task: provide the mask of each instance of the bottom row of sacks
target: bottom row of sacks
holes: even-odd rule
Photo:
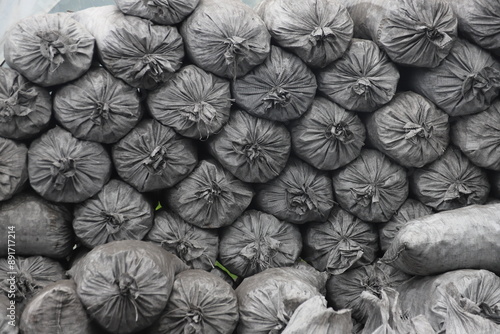
[[[410,276],[380,262],[350,270],[340,275],[330,276],[301,261],[290,267],[268,269],[245,279],[234,289],[235,283],[221,271],[210,272],[188,268],[179,258],[154,244],[141,241],[115,241],[95,248],[74,261],[69,271],[64,271],[58,262],[41,256],[16,259],[16,271],[22,273],[15,278],[1,277],[2,289],[9,294],[0,296],[0,334],[50,334],[59,333],[83,334],[128,333],[153,334],[171,333],[188,334],[236,333],[297,334],[374,334],[422,334],[437,333],[460,334],[466,333],[485,334],[500,333],[500,277],[487,270],[457,270],[434,276]],[[12,265],[7,259],[0,259],[0,275],[7,275]],[[8,292],[17,291],[14,299]]]

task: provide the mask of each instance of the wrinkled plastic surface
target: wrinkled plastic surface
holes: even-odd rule
[[[28,161],[27,157],[28,149],[24,144],[16,142],[12,140],[0,137],[0,201],[8,200],[14,195],[23,189],[28,180]]]
[[[195,9],[200,0],[146,0],[148,1],[141,0],[115,0],[116,3],[119,9],[128,15],[132,15],[148,19],[156,23],[164,25],[173,25],[179,23],[184,19]]]

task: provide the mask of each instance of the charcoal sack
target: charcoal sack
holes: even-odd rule
[[[28,149],[24,144],[5,138],[0,137],[0,201],[8,200],[14,195],[22,191],[28,180]]]

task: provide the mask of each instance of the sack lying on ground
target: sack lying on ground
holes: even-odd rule
[[[75,282],[71,280],[61,280],[44,287],[26,306],[21,317],[20,328],[23,334],[55,334],[53,333],[95,334],[91,326],[89,317],[77,294]]]
[[[449,142],[449,130],[448,115],[422,96],[412,92],[403,92],[396,95],[393,100],[373,113],[368,115],[365,121],[369,143],[401,165],[407,167],[422,167],[435,160],[444,154]]]
[[[500,63],[491,56],[488,52],[473,44],[464,40],[458,40],[452,48],[448,57],[438,66],[432,69],[414,69],[405,74],[405,82],[411,90],[426,97],[451,116],[460,116],[478,113],[488,108],[492,102],[500,94]]]
[[[145,240],[150,241],[162,247],[166,250],[174,254],[192,269],[198,269],[209,270],[213,268],[217,259],[219,251],[219,238],[218,231],[214,230],[202,229],[185,221],[178,215],[168,210],[155,211],[154,223],[151,229],[146,236]]]
[[[4,232],[5,238],[0,238],[0,257],[6,257],[8,254],[8,231],[15,231],[15,250],[16,256],[27,256],[38,255],[50,257],[56,259],[62,259],[70,255],[74,245],[74,233],[71,226],[72,216],[70,211],[63,205],[50,202],[32,193],[21,193],[16,195],[8,201],[0,202],[0,226]]]
[[[94,38],[84,26],[74,20],[69,13],[56,13],[52,14],[42,14],[30,16],[15,23],[6,34],[4,49],[5,62],[20,73],[33,83],[46,87],[66,83],[79,77],[88,70],[91,65],[94,52]]]
[[[103,68],[93,68],[77,80],[67,84],[54,93],[54,115],[59,124],[72,133],[76,138],[110,144],[116,142],[129,132],[139,121],[143,114],[138,90],[115,78]]]
[[[255,199],[255,204],[258,209],[273,215],[282,220],[297,224],[301,224],[311,221],[326,221],[334,203],[333,191],[331,187],[331,182],[326,172],[319,171],[306,163],[296,158],[290,158],[286,166],[279,176],[267,183],[257,186],[257,193]]]
[[[489,205],[474,205],[463,208],[442,212],[417,219],[402,228],[394,239],[384,256],[382,261],[410,274],[417,275],[429,275],[443,273],[451,270],[462,269],[486,269],[500,274],[500,264],[497,257],[499,244],[495,241],[500,237],[500,204],[491,204]]]
[[[276,46],[272,46],[270,54],[266,60],[247,74],[232,83],[232,93],[236,103],[247,112],[257,117],[284,122],[298,118],[310,107],[316,92],[316,79],[313,73],[300,58]]]
[[[264,23],[252,9],[247,5],[238,1],[226,0],[200,0],[199,4],[192,14],[183,22],[180,31],[185,44],[186,53],[192,62],[199,67],[220,76],[233,79],[247,73],[254,67],[264,62],[270,51],[270,36]]]
[[[487,199],[490,187],[486,172],[473,164],[469,160],[457,147],[449,146],[444,154],[439,158],[430,164],[420,169],[416,169],[410,176],[410,189],[416,199],[437,211],[450,210],[474,204],[483,204]]]
[[[26,304],[46,286],[54,282],[61,280],[65,278],[65,271],[60,263],[47,257],[39,256],[23,257],[16,254],[13,259],[6,256],[0,259],[0,291],[15,302],[15,321],[18,322]]]
[[[339,275],[334,275],[329,278],[326,285],[327,291],[326,297],[329,302],[336,309],[351,309],[353,318],[364,324],[373,312],[373,306],[364,298],[360,298],[363,292],[369,293],[380,298],[382,288],[395,288],[412,277],[392,267],[379,262],[377,263],[349,270]]]
[[[0,137],[0,201],[8,200],[14,195],[22,190],[28,180],[28,161],[27,157],[28,149],[24,144],[5,138]]]
[[[237,178],[245,182],[253,182],[264,183],[277,177],[285,167],[288,160],[291,148],[290,135],[287,129],[284,125],[268,120],[255,117],[243,111],[236,110],[231,112],[230,120],[222,129],[219,133],[211,138],[208,143],[208,148],[211,155],[219,161],[221,165],[233,174]]]
[[[236,290],[240,315],[240,320],[237,329],[238,334],[266,334],[274,331],[279,332],[284,330],[296,309],[304,302],[315,296],[321,296],[323,292],[327,275],[316,271],[302,268],[286,267],[284,268],[271,268],[243,280],[243,281]]]
[[[169,208],[176,213],[187,222],[202,228],[217,228],[232,224],[243,212],[250,204],[254,193],[251,187],[247,184],[237,179],[217,162],[212,160],[202,160],[190,175],[173,187],[165,191],[163,195],[163,201],[168,204]]]
[[[8,68],[0,68],[0,100],[4,100],[0,104],[0,136],[13,139],[26,139],[37,135],[47,127],[51,117],[52,107],[51,97],[48,90],[30,82],[16,71]]]
[[[477,114],[460,117],[454,121],[451,127],[451,140],[474,164],[480,167],[491,169],[496,171],[500,171],[500,125],[500,101],[497,100],[486,110]]]
[[[341,207],[366,222],[387,222],[405,201],[408,195],[408,184],[406,172],[404,168],[393,162],[381,152],[371,149],[363,149],[359,157],[344,167],[333,172],[333,187],[336,198]]]
[[[163,125],[153,119],[144,119],[130,132],[112,147],[112,155],[115,168],[119,176],[125,181],[141,192],[145,192],[163,189],[171,187],[186,177],[195,167],[198,161],[197,148],[193,140],[185,138],[178,134],[171,128]]]
[[[323,170],[332,170],[337,169],[347,164],[358,157],[364,144],[366,131],[363,124],[355,113],[347,111],[335,103],[321,97],[315,98],[311,107],[301,118],[293,122],[289,125],[292,141],[292,150],[299,157],[316,168]]]
[[[191,13],[195,9],[200,0],[152,0],[148,1],[138,0],[116,0],[115,2],[119,9],[126,14],[137,16],[147,19],[159,24],[166,25],[171,25],[179,23]]]
[[[474,1],[462,0],[446,0],[456,15],[458,20],[458,29],[459,33],[479,46],[493,53],[500,57],[499,27],[500,21],[500,5],[497,1],[491,0],[478,0]]]
[[[415,277],[396,288],[399,292],[401,308],[410,318],[418,314],[424,315],[429,321],[436,332],[457,333],[497,333],[500,329],[499,321],[500,311],[500,278],[491,272],[484,270],[468,270],[451,271],[437,276]],[[485,320],[493,330],[479,331],[466,331],[462,326],[473,325],[479,321]],[[450,283],[454,284],[456,289],[448,290]]]
[[[340,59],[336,60],[327,67],[317,72],[318,90],[331,100],[348,110],[362,112],[372,112],[392,100],[395,94],[400,75],[398,70],[383,51],[379,48],[375,42],[361,39],[353,39],[349,47]]]
[[[232,334],[238,322],[239,317],[237,297],[234,291],[230,285],[220,278],[201,270],[187,270],[176,275],[171,295],[166,307],[162,313],[159,319],[148,333],[151,334],[161,334],[165,333],[178,334],[190,333],[195,334]]]
[[[388,222],[379,225],[380,247],[384,253],[390,246],[393,240],[401,229],[408,224],[411,224],[414,220],[433,213],[432,209],[426,206],[422,203],[414,199],[408,198]]]
[[[350,314],[350,310],[342,310],[336,311],[331,308],[327,308],[327,300],[322,296],[314,296],[300,305],[293,313],[286,327],[282,333],[285,334],[301,334],[306,333],[325,334],[329,334],[333,333],[338,334],[351,334],[353,329],[353,325]]]
[[[229,118],[231,103],[230,85],[228,81],[205,71],[193,65],[189,65],[180,69],[173,78],[164,83],[155,90],[148,94],[147,103],[151,115],[162,124],[171,127],[181,135],[195,139],[205,139],[219,131]]]
[[[324,0],[266,0],[260,2],[256,9],[268,28],[271,35],[278,45],[291,51],[297,55],[311,67],[323,67],[342,56],[352,38],[353,26],[352,20],[344,7],[336,2]]]
[[[154,212],[153,206],[147,200],[145,196],[123,181],[115,180],[110,180],[103,188],[100,192],[93,197],[78,205],[74,211],[74,217],[72,225],[78,239],[85,247],[92,248],[101,244],[119,240],[142,240],[151,228],[153,224]]]
[[[171,78],[174,72],[180,68],[184,57],[183,41],[176,27],[172,26],[157,25],[148,20],[133,16],[125,15],[115,6],[101,6],[88,8],[74,13],[73,17],[78,21],[95,37],[98,55],[101,62],[110,73],[134,87],[146,89],[152,89]]]
[[[379,248],[378,238],[379,239],[377,228],[372,224],[366,223],[337,206],[333,208],[327,221],[323,223],[311,223],[305,226],[303,234],[304,250],[301,256],[305,260],[312,264],[317,270],[326,271],[330,274],[336,275],[344,272],[348,269],[370,264],[376,259]]]
[[[298,227],[291,223],[285,221],[281,221],[269,214],[254,210],[248,210],[241,215],[233,224],[221,230],[219,257],[220,262],[232,273],[243,278],[248,277],[265,270],[269,268],[291,266],[296,262],[302,250],[302,237]]]
[[[425,0],[417,2],[410,0],[399,1],[395,0],[347,0],[342,2],[347,9],[354,23],[354,37],[373,40],[383,50],[387,53],[391,60],[402,65],[422,67],[436,67],[449,53],[457,37],[457,19],[450,6],[445,1]]]
[[[165,307],[170,296],[174,281],[174,275],[188,268],[176,256],[151,243],[134,240],[116,241],[98,246],[88,253],[78,265],[74,272],[74,277],[77,287],[77,292],[89,315],[101,326],[106,330],[113,333],[133,333],[148,327],[158,318]]]
[[[43,197],[51,201],[57,202],[78,203],[91,197],[101,190],[110,178],[112,167],[111,159],[106,149],[99,143],[82,140],[73,137],[71,133],[59,127],[55,127],[33,141],[30,146],[28,153],[28,170],[30,183],[33,189]]]

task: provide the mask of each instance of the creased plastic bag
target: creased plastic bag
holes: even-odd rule
[[[202,160],[190,175],[173,187],[165,191],[163,197],[164,201],[172,211],[176,213],[189,223],[202,228],[217,228],[232,224],[243,212],[250,204],[254,193],[251,187],[234,177],[230,172],[226,170],[218,163],[212,160]]]
[[[299,157],[316,168],[323,170],[333,170],[344,166],[358,157],[364,144],[366,132],[365,128],[363,124],[355,113],[347,111],[335,103],[321,97],[317,97],[308,111],[299,119],[293,122],[289,125],[292,141],[292,150]]]
[[[258,118],[240,110],[236,110],[231,112],[229,121],[218,134],[212,137],[208,143],[209,152],[229,171],[236,177],[245,182],[260,183],[264,183],[277,177],[286,166],[291,150],[290,134],[284,125],[269,120]]]
[[[182,24],[180,31],[184,40],[187,55],[196,66],[220,76],[233,79],[247,73],[254,67],[264,62],[270,51],[270,36],[264,23],[249,6],[239,1],[227,0],[201,0],[198,6],[194,11]]]
[[[93,7],[73,13],[73,17],[89,30],[95,38],[99,58],[108,71],[118,78],[123,80],[133,87],[148,89],[153,89],[162,83],[170,79],[181,66],[184,55],[183,41],[175,26],[157,25],[148,20],[133,16],[125,15],[115,6],[105,6],[101,7]]]
[[[327,218],[334,204],[334,197],[330,179],[326,172],[320,171],[316,169],[304,162],[296,158],[290,158],[286,166],[278,177],[266,183],[258,186],[255,201],[256,207],[260,210],[273,215],[282,220],[288,221],[293,223],[300,224],[311,221],[325,221]]]
[[[89,69],[94,53],[94,38],[84,26],[74,20],[69,13],[56,13],[52,14],[41,14],[28,17],[21,20],[11,27],[7,33],[4,47],[6,63],[12,68],[16,70],[32,82],[45,87],[66,83],[79,77]]]
[[[260,65],[244,76],[234,81],[232,91],[235,101],[239,106],[254,116],[283,122],[298,118],[310,107],[316,92],[316,79],[313,73],[300,58],[273,45],[269,57]]]
[[[8,200],[14,195],[22,190],[28,180],[28,161],[27,157],[28,149],[24,144],[16,142],[12,140],[0,137],[0,201]]]
[[[220,78],[193,65],[188,65],[178,71],[173,78],[148,94],[147,102],[151,115],[162,124],[172,127],[181,135],[195,139],[205,139],[218,132],[229,119],[231,104],[230,84],[227,80]]]
[[[318,90],[331,100],[348,110],[362,112],[371,112],[389,102],[394,96],[400,76],[397,68],[373,41],[358,39],[353,39],[349,47],[342,57],[331,64],[327,67],[317,72]]]
[[[231,225],[222,229],[220,242],[219,257],[221,263],[232,273],[240,277],[247,277],[263,271],[269,268],[291,266],[296,262],[302,250],[302,237],[298,227],[288,222],[279,220],[273,216],[256,210],[249,210],[245,212]]]
[[[115,78],[103,68],[93,68],[77,80],[67,84],[54,93],[54,116],[59,123],[73,134],[76,138],[110,144],[116,142],[128,133],[139,121],[143,113],[140,103],[140,98],[138,90]]]
[[[174,334],[232,334],[238,322],[239,317],[237,297],[232,287],[220,278],[201,270],[187,270],[176,275],[171,295],[166,307],[157,322],[148,333],[151,334],[161,334],[165,333]]]
[[[153,226],[147,235],[145,239],[159,245],[168,251],[176,255],[187,265],[193,269],[211,270],[214,266],[219,252],[219,238],[218,231],[205,229],[192,225],[185,221],[178,215],[167,210],[156,211]]]
[[[375,226],[364,222],[337,206],[333,208],[327,221],[323,223],[312,223],[307,225],[303,233],[304,247],[304,251],[302,257],[320,271],[326,271],[330,274],[336,275],[344,272],[348,269],[370,264],[375,260],[379,249],[378,240],[378,232]]]
[[[132,15],[141,17],[163,25],[171,25],[179,23],[184,19],[195,9],[199,2],[199,0],[115,0],[115,2],[121,11],[128,15]]]
[[[406,167],[422,167],[435,160],[444,154],[449,142],[449,132],[448,115],[422,96],[412,92],[403,92],[396,95],[392,101],[366,117],[366,125],[368,141],[379,150],[393,159],[399,164]]]
[[[485,171],[471,163],[469,159],[457,148],[453,146],[449,146],[444,154],[439,158],[430,164],[414,171],[410,176],[410,190],[418,200],[437,211],[441,211],[454,209],[474,204],[483,204],[487,199],[489,193],[490,187],[487,176]]]
[[[256,9],[264,21],[271,35],[278,45],[291,51],[297,55],[311,67],[323,67],[342,56],[352,38],[353,28],[353,22],[343,5],[334,1],[322,0],[263,0]]]
[[[108,181],[112,170],[112,162],[106,149],[99,143],[82,140],[73,137],[71,133],[57,126],[33,141],[28,151],[28,170],[30,183],[33,189],[43,197],[51,201],[57,202],[78,203],[91,197],[101,190]]]
[[[30,82],[16,71],[8,68],[0,68],[0,136],[13,139],[25,139],[30,138],[38,134],[47,127],[51,117],[52,109],[52,103],[49,91]]]

